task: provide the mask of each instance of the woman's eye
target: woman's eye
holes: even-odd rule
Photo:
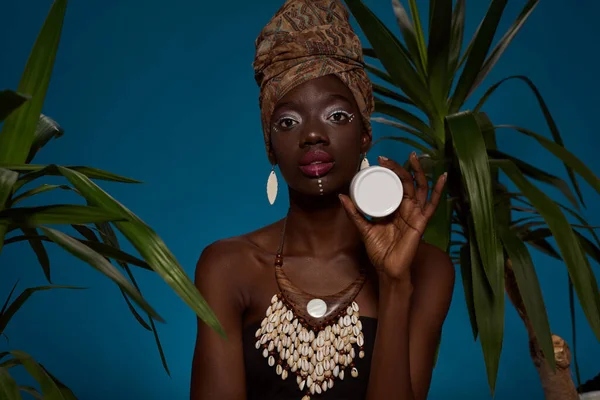
[[[329,118],[332,121],[338,123],[346,122],[351,118],[351,114],[348,113],[344,111],[339,111],[332,113]]]
[[[277,125],[278,125],[278,127],[285,129],[289,129],[293,127],[298,122],[293,119],[288,117],[282,117],[284,118],[280,118]]]

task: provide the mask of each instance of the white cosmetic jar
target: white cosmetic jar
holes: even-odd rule
[[[382,218],[391,215],[400,206],[403,196],[403,189],[401,180],[392,170],[379,166],[371,166],[361,170],[354,176],[350,186],[350,196],[356,207],[363,215],[373,218]]]

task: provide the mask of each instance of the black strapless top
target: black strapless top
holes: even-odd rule
[[[260,351],[255,348],[256,341],[255,334],[260,325],[260,321],[246,327],[243,331],[243,344],[247,394],[247,400],[301,400],[305,393],[299,390],[294,373],[284,381],[276,373],[274,367],[270,367]],[[335,379],[333,388],[319,395],[315,394],[312,398],[320,400],[365,400],[377,325],[377,319],[368,317],[359,317],[362,322],[365,341],[364,347],[365,355],[364,359],[356,358],[355,363],[358,373],[358,378],[351,377],[348,370],[343,380]]]

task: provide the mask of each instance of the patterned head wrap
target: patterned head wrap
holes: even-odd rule
[[[276,103],[287,93],[295,87],[309,80],[332,74],[338,77],[352,92],[360,110],[365,132],[371,136],[370,116],[374,107],[371,83],[365,71],[361,43],[350,25],[348,11],[339,0],[287,0],[264,28],[256,40],[256,51],[254,63],[255,79],[260,88],[259,102],[261,109],[261,118],[267,152],[270,160],[273,164],[275,159],[272,153],[270,137],[270,120]]]

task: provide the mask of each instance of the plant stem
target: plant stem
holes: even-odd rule
[[[554,355],[556,363],[556,373],[554,373],[544,357],[535,334],[530,320],[525,309],[523,301],[518,288],[512,267],[512,261],[508,259],[505,265],[505,287],[509,298],[525,325],[528,334],[529,340],[530,355],[540,377],[546,400],[578,400],[579,398],[576,388],[571,376],[570,366],[571,362],[571,353],[568,344],[563,339],[556,335],[552,335],[554,351]]]

